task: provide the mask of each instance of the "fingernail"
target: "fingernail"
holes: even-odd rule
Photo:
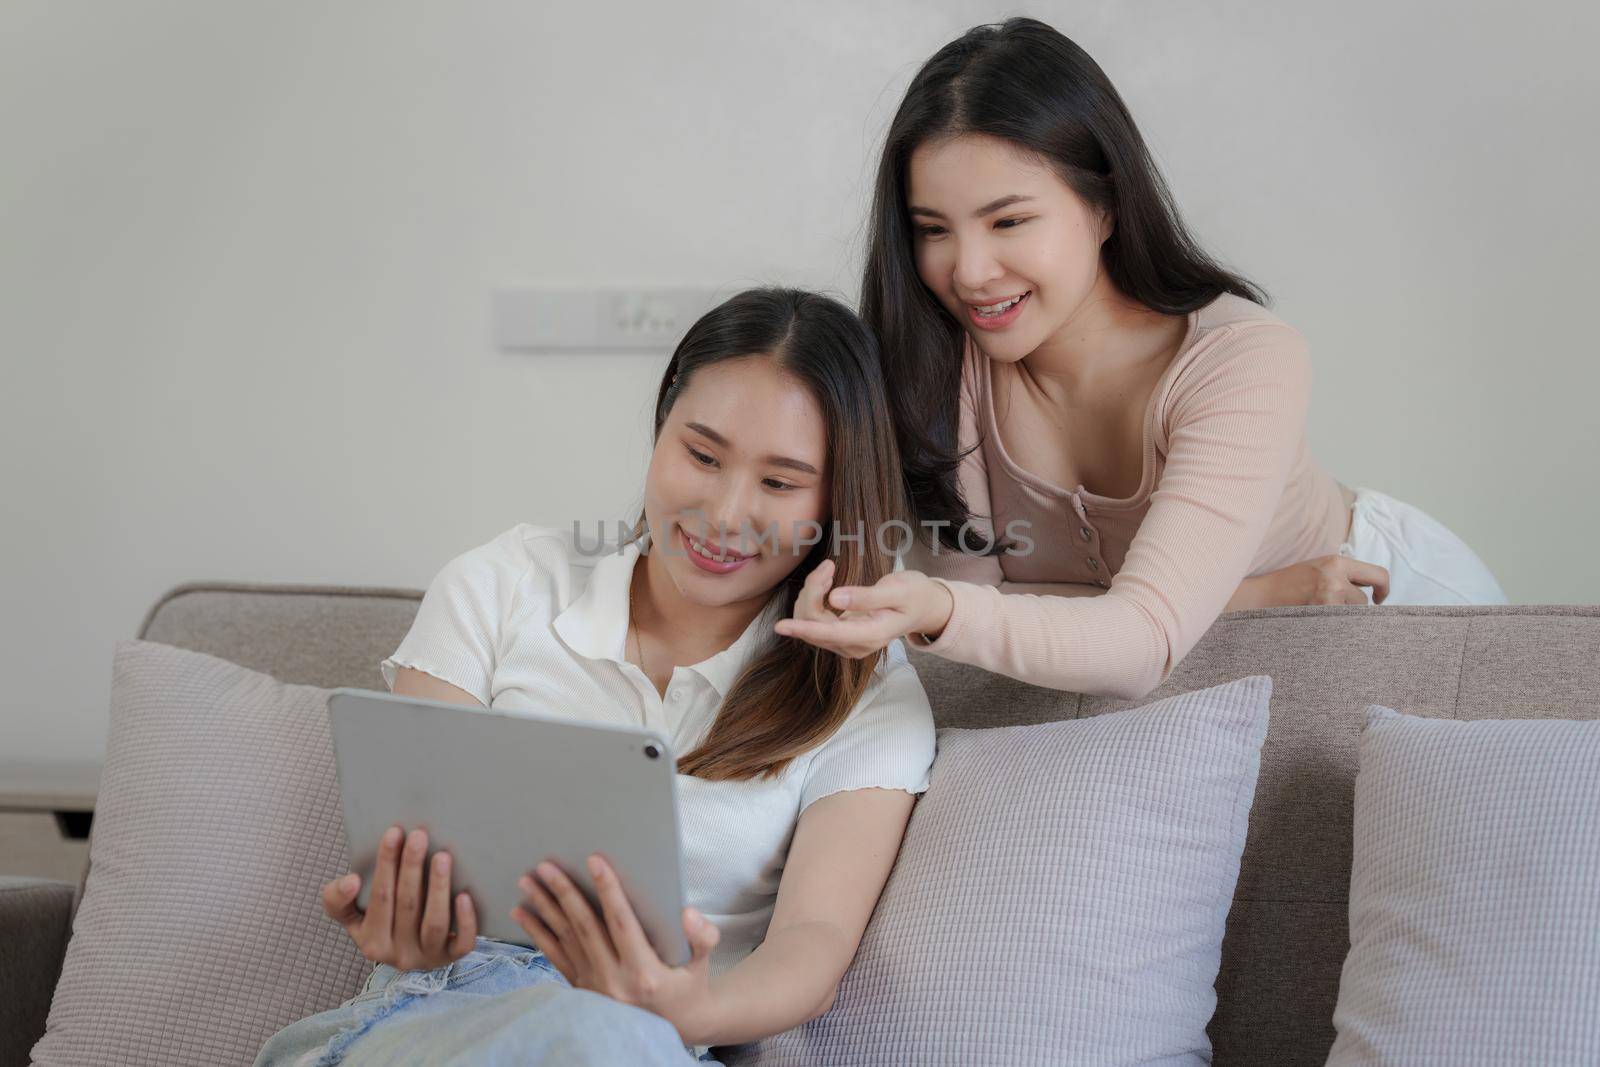
[[[400,827],[396,826],[391,826],[385,833],[383,840],[383,844],[391,848],[397,846],[401,840],[402,836],[402,831]]]
[[[541,878],[548,882],[557,875],[557,870],[553,864],[545,862],[538,865],[536,869]]]
[[[457,903],[458,909],[465,911],[470,911],[473,907],[472,899],[469,894],[463,892],[457,896]]]
[[[448,872],[450,864],[450,858],[448,853],[440,852],[435,855],[434,862],[435,870],[442,874]]]
[[[602,862],[597,856],[592,856],[588,858],[587,865],[591,875],[597,877],[603,874],[604,866]]]
[[[832,600],[835,606],[843,608],[849,606],[851,598],[849,593],[842,591],[837,591],[832,595]]]
[[[531,894],[535,886],[533,879],[526,875],[519,877],[518,884],[519,889],[525,894]]]
[[[358,874],[354,873],[349,873],[340,880],[340,890],[347,893],[359,888],[360,878]]]

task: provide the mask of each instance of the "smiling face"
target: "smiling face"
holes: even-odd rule
[[[800,381],[780,370],[774,358],[757,357],[726,360],[697,369],[674,403],[658,435],[646,479],[645,516],[652,536],[651,556],[658,556],[676,589],[689,601],[711,608],[755,599],[764,603],[773,589],[798,567],[810,550],[795,539],[815,535],[807,521],[827,527],[830,497],[826,423],[814,397]]]
[[[1091,207],[1050,167],[1006,141],[985,135],[970,134],[923,143],[910,156],[907,191],[918,276],[989,358],[1011,363],[1022,359],[1059,332],[1110,283],[1101,270],[1100,247],[1111,232],[1111,219]]]

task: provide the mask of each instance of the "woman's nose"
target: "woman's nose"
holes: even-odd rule
[[[724,547],[741,550],[741,539],[755,536],[761,528],[753,497],[748,487],[733,485],[713,499],[706,502],[705,518],[708,536],[717,539]],[[749,527],[750,533],[745,533],[744,527]]]
[[[1004,271],[985,241],[969,241],[958,248],[953,279],[959,292],[965,295],[980,293],[989,284],[1003,275]]]

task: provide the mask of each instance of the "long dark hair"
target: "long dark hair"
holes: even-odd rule
[[[975,27],[938,51],[915,75],[890,125],[877,174],[860,306],[863,318],[879,339],[905,474],[907,499],[920,521],[944,520],[940,540],[959,551],[956,533],[969,516],[955,475],[960,459],[956,430],[964,330],[921,281],[916,270],[907,196],[910,157],[927,141],[966,134],[983,134],[1006,140],[1052,164],[1062,179],[1092,207],[1111,214],[1115,227],[1102,248],[1103,267],[1118,290],[1150,309],[1167,314],[1188,314],[1227,292],[1265,305],[1266,293],[1208,257],[1185,227],[1128,109],[1101,68],[1075,43],[1039,20],[1015,17],[1002,23]]]
[[[879,544],[878,531],[905,513],[895,436],[883,384],[877,342],[859,318],[841,302],[819,294],[789,288],[759,288],[736,295],[697,320],[679,344],[662,377],[655,406],[654,437],[658,438],[676,401],[700,369],[729,359],[766,358],[808,388],[824,419],[831,496],[822,524],[828,532],[784,582],[784,612],[791,617],[805,577],[828,557],[836,560],[835,585],[872,585],[893,570],[893,556]],[[676,763],[678,772],[711,780],[739,780],[776,775],[797,756],[821,744],[842,725],[870,682],[884,652],[852,660],[789,637],[772,635],[773,642],[755,656],[729,691],[706,738]],[[834,527],[852,535],[834,540]]]

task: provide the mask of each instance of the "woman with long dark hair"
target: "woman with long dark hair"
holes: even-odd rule
[[[519,525],[450,561],[430,585],[406,639],[380,667],[393,692],[509,712],[530,710],[657,729],[675,750],[689,963],[668,967],[645,937],[615,871],[596,855],[588,863],[602,906],[597,914],[565,871],[532,855],[514,916],[534,948],[482,938],[470,894],[452,891],[449,853],[431,852],[425,831],[390,828],[379,850],[368,909],[356,909],[361,877],[354,872],[323,887],[323,907],[376,966],[363,992],[343,1005],[293,1024],[267,1042],[257,1066],[408,1063],[665,1064],[712,1062],[711,1046],[742,1043],[790,1029],[828,1010],[890,871],[917,794],[926,789],[936,743],[930,705],[900,646],[851,659],[771,634],[782,617],[821,618],[828,575],[869,585],[891,571],[894,557],[852,531],[879,528],[904,512],[896,446],[873,338],[847,306],[812,292],[763,288],[735,296],[694,323],[661,377],[640,522],[606,551],[576,530]]]
[[[1400,603],[1504,603],[1493,576],[1464,543],[1421,511],[1375,491],[1344,487],[1316,465],[1305,443],[1311,367],[1302,335],[1265,310],[1262,290],[1209,257],[1186,230],[1126,106],[1102,70],[1074,43],[1041,21],[1019,18],[975,28],[934,54],[912,81],[889,129],[877,177],[860,311],[879,337],[913,513],[928,537],[906,569],[868,587],[835,587],[828,603],[849,613],[837,619],[784,621],[779,631],[849,655],[864,654],[901,635],[929,651],[1050,687],[1132,697],[1151,691],[1225,609],[1321,602]]]

